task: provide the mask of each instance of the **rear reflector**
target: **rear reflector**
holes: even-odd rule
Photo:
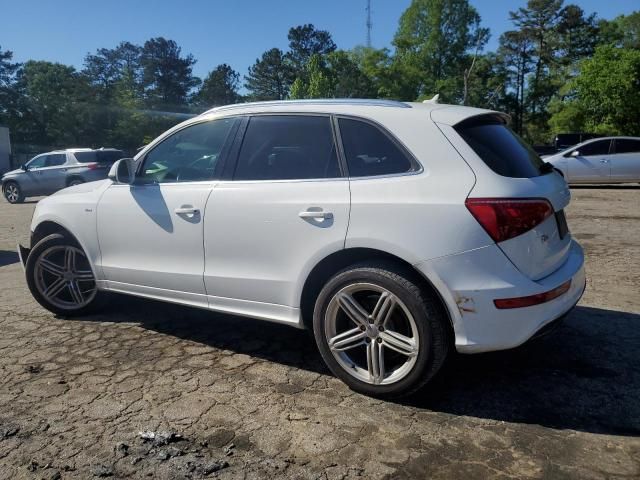
[[[491,237],[497,243],[516,237],[530,230],[544,221],[554,213],[552,205],[545,199],[490,198],[468,198],[465,203],[466,207]]]
[[[544,303],[559,297],[568,291],[571,285],[571,280],[569,280],[552,290],[545,292],[529,296],[494,300],[495,308],[502,309],[521,308]]]

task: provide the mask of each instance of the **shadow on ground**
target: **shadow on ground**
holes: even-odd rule
[[[17,263],[20,261],[17,252],[12,251],[0,250],[0,267],[1,267]]]
[[[399,403],[409,406],[454,415],[517,423],[536,424],[548,427],[617,435],[640,436],[640,315],[588,307],[577,307],[554,333],[514,350],[476,355],[454,355],[442,373],[428,389]],[[285,326],[128,297],[114,296],[109,310],[86,320],[104,321],[135,322],[146,328],[169,335],[315,372],[329,374],[308,332]]]

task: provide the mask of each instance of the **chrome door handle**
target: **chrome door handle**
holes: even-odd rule
[[[194,207],[181,207],[174,209],[174,211],[177,215],[194,215],[199,213],[199,209],[198,209]]]
[[[299,217],[305,219],[332,219],[333,217],[333,213],[329,212],[319,211],[311,211],[307,210],[299,213]]]
[[[600,162],[601,163],[605,164],[609,162],[608,161],[607,159],[601,159]]]

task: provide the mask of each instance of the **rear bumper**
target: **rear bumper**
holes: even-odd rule
[[[460,353],[472,353],[508,349],[522,344],[556,320],[565,315],[578,303],[585,289],[586,279],[584,268],[584,254],[579,244],[572,239],[567,258],[561,267],[543,279],[534,281],[524,275],[511,263],[497,246],[493,245],[474,250],[421,263],[415,266],[432,280],[447,304],[453,322],[456,348]],[[559,287],[569,280],[571,284],[568,291],[554,299],[540,304],[521,308],[499,309],[494,306],[494,299],[522,297],[544,293]]]

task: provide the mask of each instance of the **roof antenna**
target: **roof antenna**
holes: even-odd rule
[[[439,94],[436,94],[430,99],[425,100],[421,103],[428,104],[438,104],[439,96]]]
[[[371,14],[371,0],[367,0],[367,8],[366,6],[367,18],[366,23],[367,33],[366,44],[367,48],[371,48],[372,47],[371,36],[372,25]]]

